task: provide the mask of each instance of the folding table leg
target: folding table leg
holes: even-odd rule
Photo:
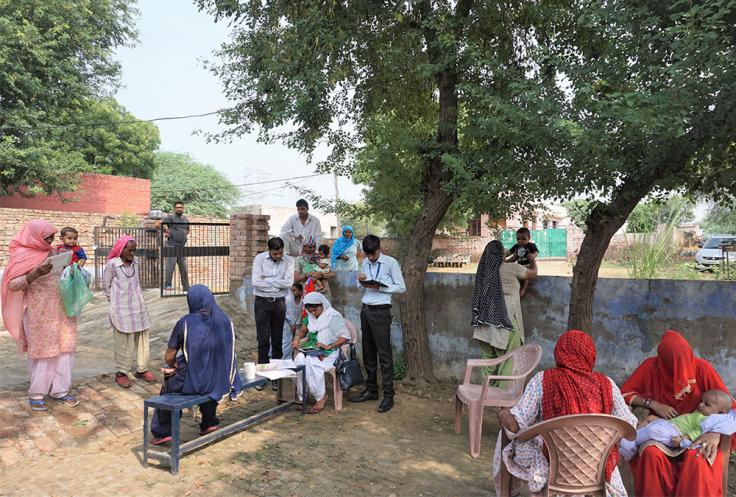
[[[170,472],[174,475],[178,473],[179,469],[179,461],[180,453],[179,455],[180,437],[180,410],[175,408],[172,412],[172,428],[171,432],[172,436],[172,441],[170,461]]]
[[[148,411],[148,407],[144,402],[144,413],[143,436],[143,461],[145,466],[149,465],[148,464],[148,454],[149,434]]]

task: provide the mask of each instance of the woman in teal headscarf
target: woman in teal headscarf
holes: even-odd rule
[[[344,226],[342,230],[342,236],[335,241],[331,250],[332,267],[336,270],[347,271],[358,271],[357,251],[359,250],[359,243],[354,237],[354,229],[350,226]]]

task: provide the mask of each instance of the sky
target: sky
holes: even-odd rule
[[[208,14],[199,12],[191,0],[139,0],[138,43],[132,48],[119,48],[116,55],[122,66],[121,86],[115,98],[139,119],[207,113],[229,106],[217,78],[203,67],[203,60],[215,60],[213,53],[227,37],[227,24],[215,22]],[[255,136],[245,136],[230,143],[219,144],[207,143],[203,136],[193,135],[194,131],[213,132],[224,129],[218,125],[217,115],[202,118],[157,122],[161,136],[161,150],[188,153],[199,161],[212,165],[237,185],[313,174],[316,166],[307,164],[306,157],[280,144],[269,145],[258,143]],[[240,204],[267,204],[293,206],[300,194],[295,190],[272,183],[260,186],[243,187],[244,196]],[[300,186],[310,189],[327,198],[334,198],[334,183],[331,175],[295,181]],[[339,181],[340,198],[350,201],[360,200],[361,188],[343,176]],[[314,157],[318,160],[327,154],[322,148]]]

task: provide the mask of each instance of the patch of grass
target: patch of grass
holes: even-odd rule
[[[659,226],[655,232],[643,234],[630,242],[627,236],[627,259],[630,264],[629,272],[632,278],[645,279],[654,279],[662,276],[666,268],[677,262],[676,258],[680,252],[680,248],[674,241],[673,235],[686,207],[682,204],[675,206],[664,224]]]
[[[400,381],[406,377],[407,370],[407,366],[406,361],[403,354],[395,359],[393,366],[394,374],[394,378],[396,381]]]

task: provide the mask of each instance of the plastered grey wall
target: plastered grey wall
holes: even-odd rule
[[[594,306],[593,336],[598,350],[597,369],[621,383],[647,357],[654,355],[661,335],[667,328],[682,332],[697,354],[713,363],[732,391],[736,386],[736,282],[660,280],[599,279]],[[465,359],[479,356],[479,349],[472,339],[472,328],[470,324],[470,306],[474,274],[428,273],[425,280],[425,306],[430,343],[436,375],[444,379],[460,379],[464,370]],[[556,340],[566,329],[570,284],[570,277],[540,277],[532,282],[522,304],[526,341],[541,344],[545,351],[540,368],[553,366],[553,350]],[[361,291],[355,284],[355,273],[339,273],[337,279],[331,283],[333,305],[349,319],[359,324]],[[399,304],[393,307],[392,341],[397,352],[402,350]],[[251,294],[247,281],[239,293],[246,308]]]
[[[654,355],[662,333],[668,329],[678,330],[689,341],[697,355],[711,361],[732,390],[736,386],[736,282],[664,280],[602,279],[598,282],[594,307],[593,335],[598,351],[597,369],[621,383],[647,357]],[[428,273],[425,282],[425,304],[430,345],[438,377],[460,379],[466,358],[479,356],[478,348],[472,339],[472,328],[470,324],[470,305],[474,278],[473,274]],[[541,277],[531,283],[529,291],[522,301],[526,340],[542,345],[545,351],[540,368],[553,366],[553,348],[557,339],[566,329],[570,288],[570,277]],[[341,274],[332,286],[333,304],[349,318],[359,323],[360,290],[355,287],[353,274]],[[399,305],[394,307],[393,341],[396,349],[401,350],[401,329],[399,321]]]

